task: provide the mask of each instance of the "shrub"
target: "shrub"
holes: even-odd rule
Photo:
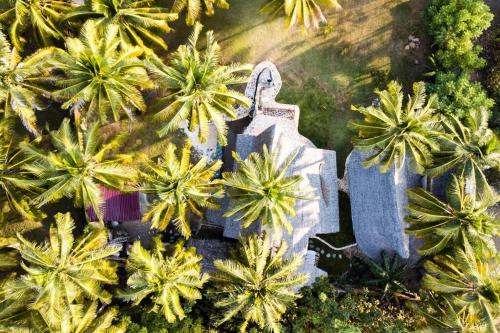
[[[431,0],[431,4],[427,8],[426,13],[426,19],[428,23],[429,32],[434,38],[435,42],[439,48],[436,54],[437,59],[443,68],[448,69],[459,68],[466,71],[482,68],[485,64],[485,60],[480,57],[482,48],[474,43],[474,39],[478,38],[490,25],[493,15],[488,7],[483,0]]]
[[[470,81],[467,74],[463,73],[458,75],[451,72],[438,72],[435,83],[430,85],[430,91],[438,95],[438,111],[446,115],[454,115],[463,119],[472,113],[472,111],[480,111],[481,109],[490,110],[496,102],[487,96],[486,92],[482,87],[480,83]]]
[[[301,290],[302,297],[297,301],[297,305],[287,313],[284,323],[285,328],[284,332],[302,333],[309,332],[327,332],[350,333],[364,332],[377,333],[397,333],[408,332],[416,326],[416,317],[405,309],[388,302],[382,302],[377,298],[369,296],[368,290],[364,290],[360,293],[350,292],[341,296],[325,277],[316,281],[312,287],[306,287]]]

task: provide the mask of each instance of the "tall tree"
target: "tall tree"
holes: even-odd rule
[[[59,213],[55,216],[56,222],[50,229],[50,241],[43,244],[36,244],[19,235],[17,236],[19,243],[18,248],[21,258],[21,266],[25,272],[18,277],[13,278],[6,282],[2,289],[3,298],[0,307],[11,300],[23,305],[27,309],[40,312],[48,325],[58,325],[67,312],[75,309],[74,304],[81,304],[86,300],[100,300],[107,303],[111,302],[111,294],[103,289],[104,284],[117,284],[116,266],[105,258],[120,251],[120,246],[108,244],[107,231],[103,228],[95,228],[75,240],[73,235],[74,223],[69,213],[63,214]]]
[[[152,227],[162,230],[166,229],[171,220],[183,236],[187,238],[191,236],[191,229],[189,217],[190,212],[202,218],[202,209],[209,208],[213,209],[218,208],[216,200],[222,198],[223,191],[220,182],[212,180],[221,166],[221,161],[209,163],[206,156],[193,165],[190,161],[191,151],[191,144],[187,143],[178,158],[175,145],[170,142],[163,157],[156,163],[152,162],[146,163],[146,171],[142,173],[144,185],[140,188],[142,192],[152,194],[157,196],[144,216],[144,220],[152,222]]]
[[[2,110],[0,111],[6,117],[17,116],[28,130],[35,135],[39,135],[36,123],[35,110],[40,110],[46,108],[40,96],[43,92],[36,84],[36,80],[40,78],[42,74],[39,66],[41,59],[38,53],[23,59],[17,50],[12,48],[5,35],[0,30],[0,103]]]
[[[262,157],[258,152],[251,153],[245,161],[236,153],[232,153],[238,165],[236,172],[227,172],[223,173],[224,184],[228,189],[231,200],[231,206],[224,216],[229,217],[239,214],[238,220],[242,222],[242,227],[246,228],[258,220],[262,225],[270,227],[275,235],[280,235],[283,230],[292,233],[292,226],[287,216],[296,216],[295,207],[297,200],[308,200],[313,198],[301,195],[301,183],[303,179],[300,175],[287,176],[287,171],[298,152],[293,153],[278,166],[277,156],[270,153],[264,144]]]
[[[85,133],[81,145],[76,139],[68,119],[65,119],[59,129],[50,133],[50,140],[54,150],[49,152],[38,147],[33,143],[22,143],[21,147],[24,153],[31,160],[22,167],[41,181],[46,190],[33,199],[33,203],[40,207],[50,202],[54,202],[64,197],[74,198],[75,207],[92,207],[101,221],[102,217],[102,207],[103,199],[98,185],[103,185],[111,188],[120,189],[126,184],[131,184],[135,181],[136,173],[132,168],[125,165],[131,158],[127,155],[119,155],[113,156],[109,154],[120,145],[125,136],[120,135],[105,143],[100,139],[99,124],[95,124]]]
[[[432,161],[431,149],[438,149],[434,138],[439,134],[437,130],[439,121],[434,114],[434,109],[436,98],[433,94],[427,100],[424,82],[413,83],[413,96],[409,96],[405,107],[401,84],[392,81],[387,85],[387,90],[375,91],[380,101],[380,105],[376,106],[372,105],[368,107],[352,107],[353,110],[362,114],[365,118],[360,122],[352,122],[348,125],[357,132],[357,137],[353,141],[356,147],[365,150],[372,150],[373,152],[369,158],[364,161],[364,167],[370,167],[380,163],[380,171],[385,173],[396,163],[397,167],[401,167],[405,161],[406,157],[410,157],[411,165],[416,172],[422,174]]]
[[[499,221],[486,210],[495,202],[491,198],[483,197],[467,191],[468,184],[465,179],[454,176],[447,192],[448,203],[442,202],[430,193],[420,188],[407,190],[410,203],[407,208],[409,214],[405,220],[410,223],[407,233],[424,240],[424,244],[417,251],[422,255],[429,255],[438,253],[447,248],[463,247],[465,242],[472,244],[480,253],[495,251],[493,236],[498,231]]]
[[[283,11],[287,17],[287,26],[292,27],[300,23],[304,28],[308,29],[312,27],[317,29],[321,26],[319,25],[327,23],[327,19],[323,13],[322,7],[329,9],[334,9],[338,10],[343,9],[337,0],[268,0],[268,3],[264,5],[260,10],[264,13],[273,16],[280,15]]]
[[[191,26],[195,24],[195,22],[199,21],[201,17],[202,5],[202,0],[175,0],[172,7],[172,11],[179,13],[186,9],[186,24]],[[214,13],[214,6],[217,6],[218,8],[227,9],[229,8],[229,4],[227,0],[203,0],[205,7],[205,14],[211,17]]]
[[[24,157],[18,147],[19,142],[11,127],[12,123],[11,119],[0,119],[0,225],[7,223],[5,217],[9,214],[19,214],[25,219],[32,220],[42,218],[44,215],[29,205],[30,198],[29,195],[37,192],[38,186],[30,177],[29,173],[22,169],[22,166],[30,160]]]
[[[497,332],[496,328],[500,305],[500,271],[497,263],[490,264],[487,260],[480,259],[476,257],[472,248],[466,241],[464,247],[458,250],[452,255],[445,255],[435,256],[432,261],[427,261],[424,265],[427,272],[422,281],[424,288],[429,289],[444,294],[447,299],[461,308],[461,311],[478,318],[486,327],[481,331],[492,333]]]
[[[126,43],[139,46],[148,52],[151,51],[151,45],[167,50],[167,45],[164,39],[164,34],[172,31],[167,22],[177,20],[178,14],[169,12],[166,8],[156,5],[156,0],[144,0],[140,1],[130,0],[90,0],[86,5],[77,7],[75,10],[66,15],[65,20],[72,20],[81,18],[85,19],[89,18],[94,19],[101,33],[106,31],[110,25],[117,25],[121,46],[124,47]]]
[[[53,98],[61,102],[64,109],[70,108],[81,113],[89,122],[98,118],[104,125],[110,116],[117,122],[123,113],[133,120],[135,111],[145,112],[146,106],[140,90],[152,88],[153,84],[149,78],[143,63],[139,58],[143,52],[142,48],[122,45],[121,46],[120,29],[117,25],[109,25],[104,35],[100,36],[96,21],[88,20],[82,28],[80,38],[66,38],[66,45],[67,51],[56,48],[46,48],[43,54],[48,58],[47,62],[51,68],[53,75],[48,77],[56,86],[61,88],[52,93]],[[64,75],[58,75],[62,71]]]
[[[270,238],[265,235],[254,234],[241,240],[239,248],[233,252],[229,260],[214,260],[217,271],[211,278],[215,284],[217,301],[214,306],[223,309],[222,318],[217,322],[217,326],[237,316],[242,317],[243,321],[239,332],[245,332],[249,323],[257,324],[261,329],[265,329],[280,333],[279,322],[286,309],[293,304],[298,295],[294,290],[306,282],[308,278],[306,274],[297,274],[297,270],[302,264],[302,257],[294,256],[288,260],[284,258],[287,248],[286,243],[282,242],[277,248],[273,248]]]
[[[97,301],[87,301],[80,304],[74,304],[70,305],[69,311],[64,311],[61,318],[58,318],[57,323],[48,323],[46,315],[33,311],[28,311],[27,315],[25,319],[17,322],[9,322],[0,326],[0,332],[23,333],[126,333],[126,326],[122,323],[114,324],[118,314],[118,309],[114,307],[103,308],[99,309]]]
[[[468,190],[471,192],[477,192],[482,195],[495,197],[494,189],[488,183],[484,170],[491,168],[500,169],[500,142],[497,136],[492,130],[488,128],[488,120],[489,116],[488,111],[484,109],[479,110],[472,110],[464,122],[460,121],[457,117],[451,115],[441,123],[448,135],[442,135],[438,138],[439,148],[434,151],[434,162],[431,168],[427,172],[430,176],[437,177],[449,171],[466,178],[470,185]]]
[[[127,281],[128,289],[119,292],[119,297],[128,301],[132,301],[138,306],[146,297],[150,297],[152,304],[151,310],[155,312],[161,312],[169,323],[174,323],[177,319],[181,320],[186,317],[181,300],[192,302],[202,298],[201,291],[203,285],[208,279],[208,275],[201,273],[201,264],[202,256],[196,254],[196,249],[192,247],[187,249],[179,242],[165,249],[159,237],[155,237],[153,244],[153,248],[149,251],[143,248],[139,241],[135,242],[131,249],[127,264],[127,269],[129,276]]]
[[[212,31],[207,32],[207,47],[202,53],[197,50],[197,43],[203,25],[197,23],[187,45],[182,45],[174,54],[169,66],[165,65],[158,57],[151,57],[149,67],[155,81],[160,88],[168,90],[168,94],[160,99],[154,107],[158,111],[156,118],[167,123],[159,132],[161,137],[177,129],[185,121],[189,121],[189,131],[199,130],[199,138],[201,142],[206,142],[209,130],[209,122],[213,123],[217,130],[219,143],[226,146],[227,142],[226,136],[227,128],[224,118],[234,119],[236,115],[235,102],[248,107],[250,103],[249,99],[239,92],[229,89],[228,86],[244,83],[248,78],[242,74],[250,70],[253,66],[234,64],[227,66],[220,64],[220,47],[214,39]]]
[[[60,23],[65,14],[71,11],[75,6],[71,1],[67,0],[0,0],[0,22],[7,26],[10,26],[10,37],[14,46],[18,51],[22,50],[25,43],[32,38],[41,46],[46,46],[51,45],[52,41],[62,39],[64,35]]]

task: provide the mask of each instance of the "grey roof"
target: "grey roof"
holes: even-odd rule
[[[386,174],[380,172],[377,166],[369,168],[363,167],[362,162],[370,155],[366,153],[355,150],[348,157],[346,162],[352,217],[353,228],[357,243],[364,254],[374,259],[378,259],[381,250],[398,253],[403,258],[409,258],[414,246],[410,244],[410,239],[404,230],[407,226],[404,220],[408,199],[405,191],[409,188],[419,187],[421,183],[421,176],[412,173],[406,162],[404,167],[398,169],[393,166]]]
[[[234,241],[221,240],[217,239],[200,239],[190,238],[186,244],[187,247],[195,247],[197,254],[204,256],[201,263],[203,271],[208,273],[216,271],[216,270],[212,262],[217,259],[225,259],[229,258],[230,253],[231,249],[235,247]]]
[[[245,127],[235,126],[235,132],[231,131],[229,138],[229,149],[234,150],[244,159],[253,152],[261,152],[265,144],[271,153],[277,154],[278,163],[282,163],[291,153],[298,151],[297,156],[288,170],[288,174],[302,175],[304,194],[319,198],[315,200],[299,200],[296,206],[297,215],[290,218],[293,228],[292,234],[283,234],[276,242],[283,240],[288,244],[287,255],[298,254],[304,255],[304,263],[300,270],[309,273],[311,283],[317,277],[326,274],[316,266],[316,254],[312,251],[308,251],[309,239],[317,234],[334,233],[339,231],[339,218],[336,152],[316,148],[313,143],[298,132],[298,124],[300,112],[298,106],[278,103],[274,100],[281,87],[281,79],[274,65],[268,62],[264,62],[256,67],[246,91],[246,95],[257,100],[247,112],[240,112],[240,116],[250,115],[252,121]],[[230,201],[227,196],[222,202],[222,209],[218,211],[211,211],[206,214],[206,218],[213,224],[224,224],[224,237],[237,239],[243,234],[263,231],[266,227],[255,223],[249,228],[241,230],[241,222],[237,221],[238,216],[225,218],[221,215],[228,209]],[[225,153],[224,164],[225,170],[234,170],[237,166]]]

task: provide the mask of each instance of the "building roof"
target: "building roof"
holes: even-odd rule
[[[353,228],[357,244],[364,254],[374,259],[380,259],[380,251],[396,252],[403,258],[409,258],[411,253],[409,236],[405,233],[406,223],[404,219],[407,213],[406,208],[408,201],[405,191],[409,188],[419,187],[421,183],[421,176],[412,173],[407,164],[402,168],[393,167],[386,173],[380,173],[378,166],[366,168],[361,164],[370,154],[354,150],[348,157],[346,163],[352,218]]]
[[[142,217],[140,203],[140,197],[138,192],[126,193],[121,192],[101,186],[100,188],[104,201],[103,209],[104,211],[104,221],[125,221],[140,220]],[[90,221],[97,221],[98,219],[92,207],[89,207],[87,211]]]

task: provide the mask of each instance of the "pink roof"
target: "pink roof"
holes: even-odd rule
[[[104,221],[125,221],[140,220],[142,216],[140,209],[139,194],[138,192],[124,193],[101,186],[100,189],[104,199]],[[87,211],[90,221],[97,221],[98,219],[92,207],[88,207]]]

